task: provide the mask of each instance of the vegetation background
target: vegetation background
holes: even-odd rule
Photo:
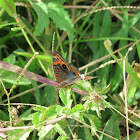
[[[122,140],[129,139],[133,140],[140,139],[140,78],[140,66],[139,62],[140,56],[140,0],[98,0],[94,1],[90,0],[36,0],[0,0],[0,72],[1,76],[0,95],[0,139],[8,139],[12,140],[21,139],[31,139],[35,140],[40,139],[56,139],[60,140],[71,139],[85,139]],[[81,72],[91,76],[99,76],[90,82],[80,81],[76,84],[65,88],[57,89],[54,75],[52,67],[52,46],[69,62],[78,67]],[[34,58],[33,56],[36,52],[40,53]]]

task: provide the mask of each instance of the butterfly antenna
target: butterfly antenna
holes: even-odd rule
[[[54,45],[55,35],[55,31],[53,35],[52,46],[52,54],[54,51]]]

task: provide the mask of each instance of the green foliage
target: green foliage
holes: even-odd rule
[[[16,8],[13,0],[1,0],[0,2],[0,6],[2,6],[10,16],[14,17],[14,13],[16,13]]]
[[[115,139],[122,140],[127,139],[126,126],[126,106],[125,93],[127,96],[127,107],[129,131],[129,139],[135,140],[140,138],[140,133],[139,129],[140,125],[139,113],[140,87],[140,66],[139,62],[140,58],[140,29],[139,31],[140,16],[139,7],[134,7],[139,4],[139,0],[118,1],[99,1],[95,3],[83,0],[76,1],[56,0],[43,0],[40,2],[32,0],[23,0],[19,1],[7,0],[0,0],[0,60],[0,73],[1,81],[4,85],[0,84],[0,138],[14,140],[29,139],[38,140],[50,139],[65,140],[70,139],[109,140]],[[86,73],[91,76],[98,76],[90,81],[79,80],[73,85],[57,89],[52,66],[52,49],[56,50],[62,54],[66,60],[68,60],[78,67],[81,73]],[[31,58],[34,57],[35,51],[40,53],[29,63]],[[54,43],[52,41],[54,34]],[[133,7],[125,7],[128,5]]]
[[[38,3],[33,3],[32,5],[36,12],[38,16],[38,23],[36,27],[35,34],[37,36],[38,36],[43,33],[44,29],[47,27],[50,22],[49,18],[53,19],[53,20],[56,25],[60,30],[67,31],[69,38],[70,42],[72,42],[74,38],[74,32],[73,25],[71,19],[70,19],[68,14],[64,9],[59,3],[52,1],[54,2],[49,2],[46,4],[42,2]]]

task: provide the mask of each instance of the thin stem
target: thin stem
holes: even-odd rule
[[[24,73],[27,69],[31,62],[32,62],[36,55],[38,55],[38,52],[34,54],[34,55],[29,61],[26,65],[24,69],[23,69],[21,73],[14,84],[13,85],[11,89],[10,88],[9,97],[10,95],[17,85],[19,81],[22,77]]]
[[[125,101],[125,106],[126,118],[126,122],[127,136],[127,140],[129,140],[129,130],[128,119],[128,115],[127,102],[127,96],[126,85],[125,72],[125,59],[124,57],[123,64],[123,73],[124,87]]]
[[[12,128],[12,119],[10,106],[10,101],[9,97],[10,93],[7,97],[8,103],[8,109],[9,115],[10,125]]]
[[[0,79],[5,92],[7,96],[8,104],[8,109],[9,115],[10,125],[12,128],[12,120],[10,106],[10,101],[9,97],[10,93],[9,95],[5,87],[5,86],[1,77],[1,76],[0,74]]]

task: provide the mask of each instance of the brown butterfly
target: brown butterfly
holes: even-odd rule
[[[64,87],[75,83],[77,80],[82,79],[83,79],[81,76],[80,71],[76,67],[69,63],[63,58],[59,52],[55,51],[53,53],[53,68],[56,79],[58,83],[57,87]],[[88,76],[84,78],[84,80],[87,80],[95,78],[96,77]]]

